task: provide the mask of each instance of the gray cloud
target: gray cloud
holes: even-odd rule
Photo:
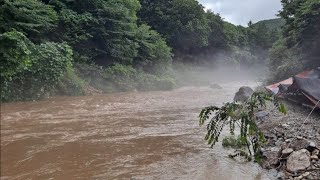
[[[223,19],[224,18],[227,21],[237,25],[242,25],[246,26],[250,20],[254,22],[260,21],[260,20],[276,18],[276,15],[281,8],[280,0],[197,0],[207,9],[212,9],[215,13],[219,13]]]

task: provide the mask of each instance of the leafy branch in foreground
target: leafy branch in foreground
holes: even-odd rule
[[[207,133],[205,139],[212,148],[218,140],[222,131],[226,125],[229,125],[231,135],[235,137],[235,126],[237,125],[240,129],[240,133],[237,138],[240,140],[240,144],[245,144],[249,152],[250,156],[254,155],[256,159],[261,155],[260,150],[261,144],[265,141],[263,133],[259,129],[256,124],[255,119],[255,113],[259,110],[266,109],[268,102],[271,102],[280,112],[286,115],[287,111],[284,105],[279,101],[277,97],[269,95],[265,93],[259,92],[255,92],[248,100],[243,103],[235,102],[227,103],[221,107],[214,106],[210,106],[203,109],[202,110],[199,115],[199,122],[200,126],[204,125],[207,120],[209,120],[207,127]],[[247,154],[246,157],[250,157]]]

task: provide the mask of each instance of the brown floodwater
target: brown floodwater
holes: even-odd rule
[[[5,103],[1,105],[1,179],[67,179],[134,179],[138,180],[153,179],[181,179],[200,180],[215,179],[219,180],[238,179],[274,179],[274,173],[264,171],[257,164],[234,161],[226,156],[233,150],[223,148],[220,143],[211,150],[203,139],[205,132],[205,127],[199,127],[197,117],[201,108],[210,105],[220,105],[224,102],[232,100],[234,94],[241,85],[250,83],[256,85],[252,82],[221,83],[222,89],[211,89],[207,87],[185,87],[170,91],[120,93],[80,97],[56,97],[41,101],[31,102]]]

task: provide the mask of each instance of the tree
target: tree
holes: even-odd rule
[[[68,67],[72,66],[72,50],[68,45],[48,42],[37,45],[33,43],[25,36],[20,32],[13,30],[0,35],[0,53],[1,61],[0,65],[1,73],[1,101],[14,100],[27,100],[40,98],[48,94],[52,93],[59,81]]]
[[[167,69],[171,67],[172,60],[172,56],[170,47],[168,47],[164,39],[155,31],[150,29],[150,26],[143,24],[139,27],[137,34],[136,40],[138,44],[138,56],[134,59],[133,64],[138,67],[141,67],[144,71],[149,73],[152,74],[156,74],[158,75],[166,72],[169,70]]]
[[[269,68],[272,75],[270,79],[267,79],[271,82],[273,82],[288,78],[288,76],[293,75],[304,70],[303,63],[302,65],[299,56],[299,52],[293,50],[288,48],[284,39],[282,38],[275,42],[273,46],[270,50],[269,57],[270,61],[269,64]]]
[[[1,58],[0,65],[0,76],[2,80],[6,78],[10,79],[11,77],[25,69],[29,66],[31,62],[31,58],[32,44],[22,33],[15,30],[12,30],[12,31],[1,34],[0,35],[0,60]]]
[[[243,151],[239,154],[246,156],[250,160],[252,155],[257,159],[261,158],[261,152],[260,148],[264,140],[264,136],[257,126],[255,122],[255,116],[254,114],[257,110],[262,108],[265,109],[267,102],[272,102],[279,111],[286,114],[286,109],[282,103],[274,96],[271,96],[264,93],[254,93],[249,100],[243,103],[234,102],[232,103],[226,103],[223,107],[211,106],[207,107],[202,110],[199,115],[199,122],[200,126],[204,124],[208,119],[207,129],[207,133],[205,139],[212,148],[219,139],[220,135],[225,126],[229,125],[230,131],[230,135],[235,136],[235,129],[237,124],[240,129],[239,139],[240,144],[245,146],[249,152],[249,155]]]
[[[60,41],[69,41],[75,50],[76,54],[76,59],[92,62],[100,65],[107,66],[117,62],[126,64],[130,64],[137,55],[137,45],[135,41],[134,42],[137,29],[138,29],[136,12],[140,9],[140,5],[138,0],[131,1],[127,0],[112,0],[108,1],[102,0],[95,0],[77,1],[73,0],[67,1],[58,1],[54,0],[49,2],[56,8],[60,16],[58,30],[55,36]]]
[[[24,33],[29,39],[35,42],[40,42],[47,38],[44,35],[52,30],[56,25],[58,17],[52,6],[47,5],[37,0],[4,0],[0,8],[0,33],[7,32],[13,28],[19,31]]]
[[[248,45],[248,40],[246,35],[245,28],[244,28],[240,26],[236,26],[230,23],[226,22],[224,22],[224,33],[225,33],[229,48],[230,47],[234,46],[241,47],[247,47]]]
[[[163,0],[157,1],[145,0],[141,0],[142,8],[139,12],[138,15],[142,22],[148,24],[154,29],[165,37],[169,45],[176,51],[188,53],[197,48],[203,47],[208,45],[208,39],[210,31],[203,6],[194,0]]]
[[[211,11],[207,11],[206,13],[206,17],[208,21],[208,24],[210,29],[210,33],[208,39],[208,49],[211,51],[223,49],[226,49],[228,46],[228,44],[226,35],[224,31],[224,23],[222,19],[219,14],[215,14]]]
[[[281,0],[283,8],[279,15],[287,21],[284,27],[284,33],[283,35],[285,39],[286,45],[289,49],[294,49],[302,54],[301,61],[303,65],[307,68],[312,68],[320,66],[320,59],[319,61],[320,53],[319,51],[320,47],[320,23],[320,4],[319,0],[310,0],[306,1],[300,0],[295,0],[291,1],[285,0]]]

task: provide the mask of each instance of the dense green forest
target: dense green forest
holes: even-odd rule
[[[275,42],[270,52],[270,58],[269,67],[272,74],[273,80],[282,79],[306,69],[320,67],[320,4],[320,0],[281,0],[283,7],[279,14],[285,21],[285,24],[282,29],[282,35],[280,39]]]
[[[36,99],[53,95],[82,95],[93,91],[102,93],[133,90],[168,90],[177,86],[175,71],[182,64],[200,65],[220,63],[230,66],[251,66],[255,64],[268,65],[273,73],[273,78],[282,78],[303,69],[319,66],[320,32],[320,0],[295,1],[282,0],[283,9],[280,13],[281,19],[260,22],[256,23],[248,22],[248,27],[236,26],[223,20],[223,18],[211,11],[205,11],[203,6],[195,0],[85,0],[81,1],[71,0],[0,0],[0,43],[1,101],[22,100]]]

